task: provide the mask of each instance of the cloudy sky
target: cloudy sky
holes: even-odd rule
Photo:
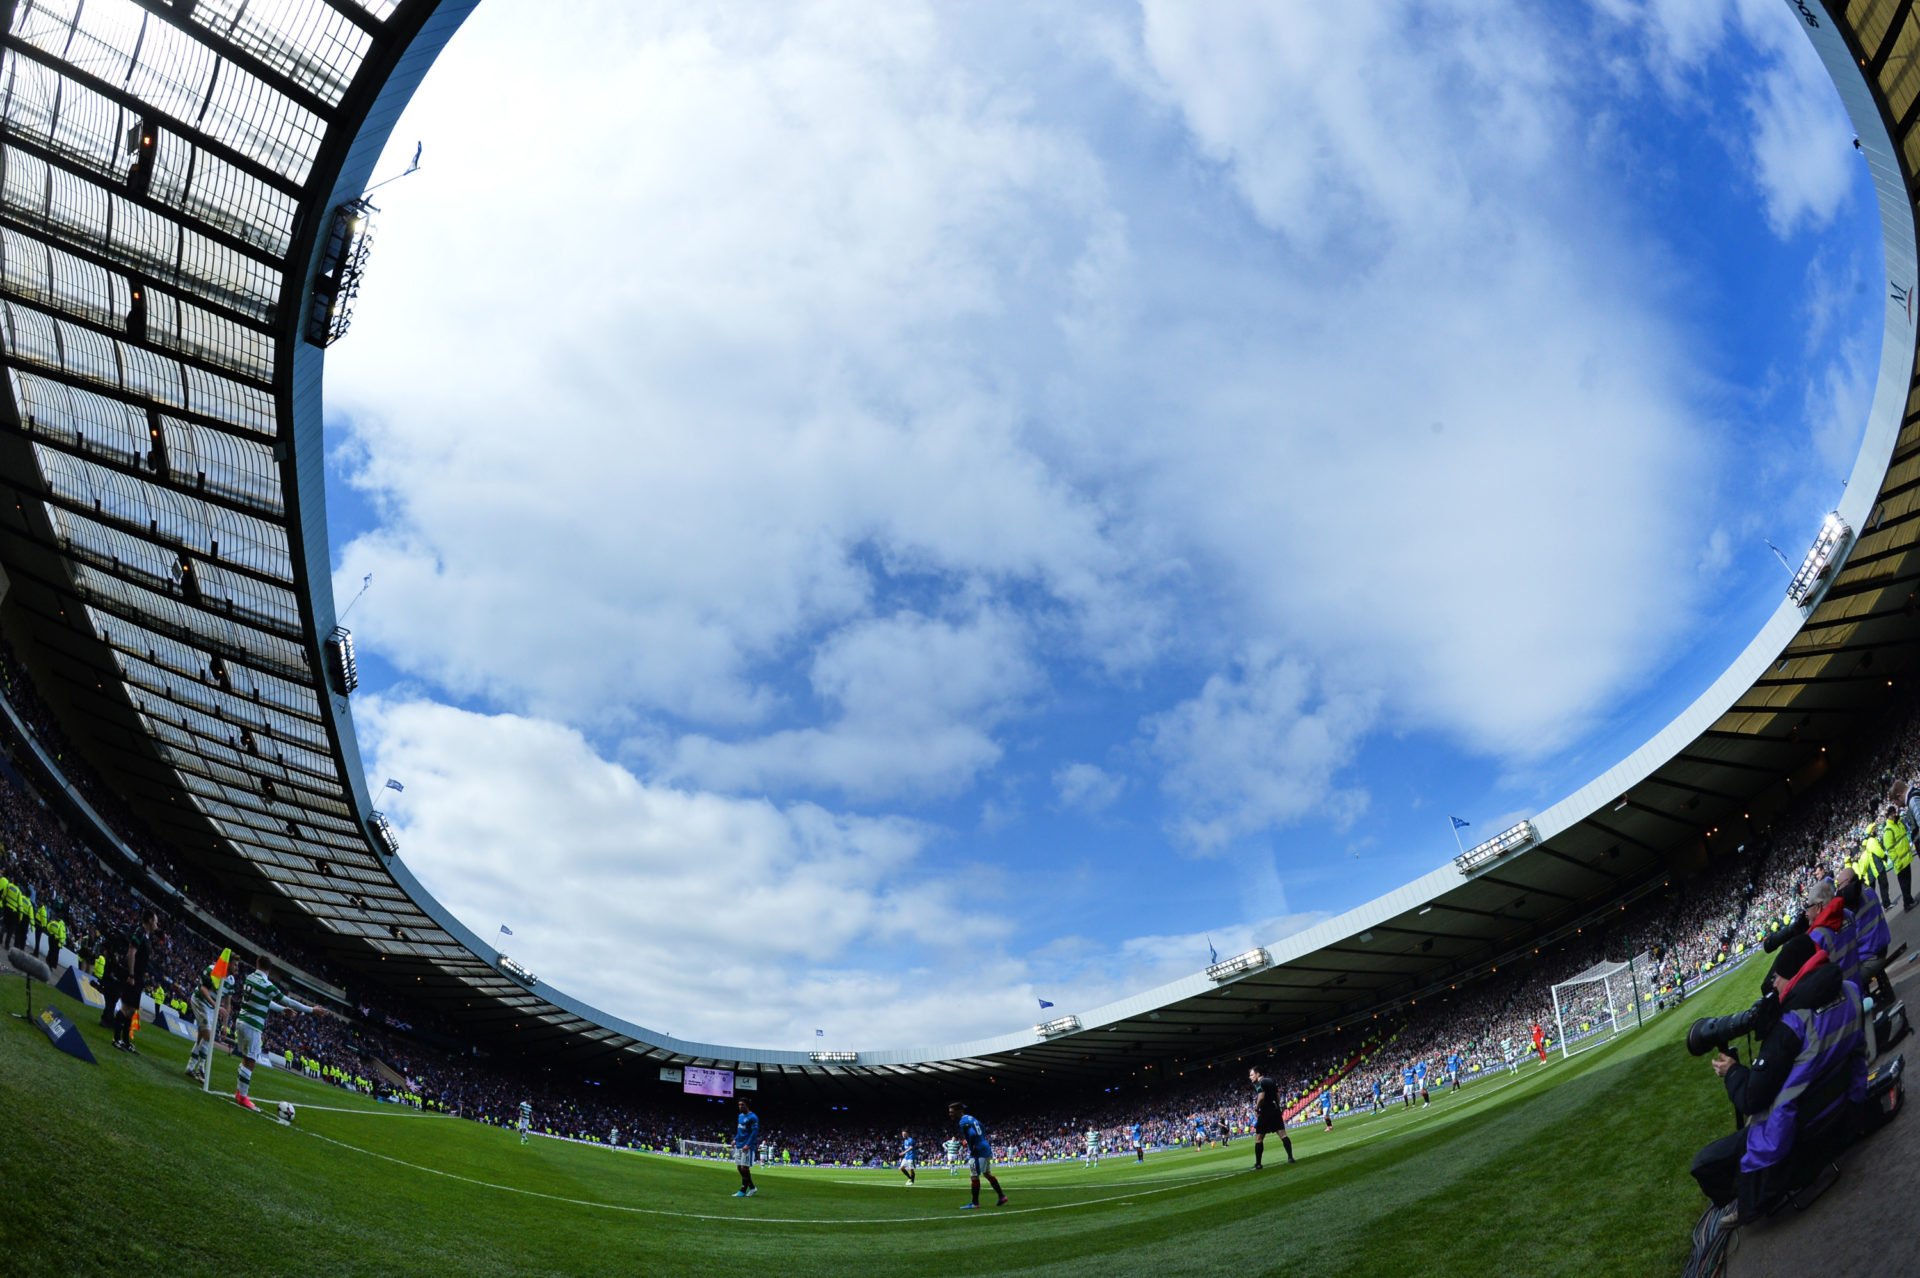
[[[1037,997],[1081,1009],[1281,936],[1423,873],[1453,855],[1452,814],[1482,838],[1554,801],[1618,759],[1699,692],[1775,606],[1786,580],[1765,541],[1799,552],[1838,493],[1864,422],[1881,308],[1877,223],[1845,113],[1781,0],[1269,3],[583,2],[569,31],[532,0],[485,0],[421,89],[379,176],[425,145],[422,171],[381,191],[376,250],[351,335],[329,356],[329,490],[338,600],[356,634],[368,680],[354,707],[373,785],[391,775],[403,858],[457,915],[563,990],[682,1037],[777,1047],[943,1044],[1032,1024]]]

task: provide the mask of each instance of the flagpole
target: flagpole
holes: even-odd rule
[[[1458,833],[1459,826],[1454,823],[1455,819],[1450,815],[1448,819],[1450,828],[1456,841],[1456,845],[1461,855],[1464,855],[1464,845]]]

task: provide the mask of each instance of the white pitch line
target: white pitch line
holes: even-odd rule
[[[840,1218],[794,1218],[730,1215],[649,1208],[580,1199],[486,1181],[354,1146],[316,1132],[306,1131],[306,1136],[377,1159],[418,1171],[489,1189],[578,1206],[631,1214],[713,1221],[745,1221],[749,1223],[803,1225],[913,1225],[932,1223],[962,1224],[964,1219],[953,1216],[930,1217]],[[1246,1174],[1248,1168],[1158,1188],[1119,1194],[1073,1203],[1010,1209],[992,1209],[995,1216],[1003,1216],[1069,1210],[1120,1200],[1131,1200]]]
[[[329,1112],[382,1117],[427,1119],[432,1118],[450,1118],[455,1116],[400,1108],[384,1109],[371,1109],[360,1107],[327,1106],[296,1101],[291,1101],[298,1111]],[[262,1106],[276,1106],[280,1101],[255,1097],[256,1102]]]

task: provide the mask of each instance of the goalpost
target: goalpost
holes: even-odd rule
[[[1645,1015],[1643,983],[1651,967],[1645,953],[1623,962],[1603,961],[1570,979],[1552,987],[1556,1025],[1563,1059],[1586,1049],[1602,1045],[1618,1034],[1640,1026]]]
[[[694,1140],[683,1138],[675,1138],[676,1153],[685,1156],[731,1160],[734,1156],[734,1146],[729,1142],[721,1142]]]

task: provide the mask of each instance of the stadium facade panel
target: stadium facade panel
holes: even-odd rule
[[[344,330],[364,243],[361,199],[400,112],[475,0],[0,0],[0,339],[8,391],[0,426],[0,548],[9,617],[66,730],[138,813],[186,854],[321,952],[440,1010],[499,1051],[836,1077],[1075,1076],[1143,1062],[1192,1063],[1294,1037],[1343,1032],[1567,934],[1766,823],[1906,669],[1920,628],[1920,394],[1915,391],[1915,175],[1920,167],[1920,22],[1909,3],[1782,0],[1819,52],[1850,114],[1878,197],[1888,280],[1881,363],[1864,439],[1820,560],[1711,688],[1643,745],[1474,864],[1449,865],[1280,942],[1246,972],[1193,975],[1063,1020],[969,1043],[857,1050],[853,1059],[683,1041],[597,1010],[523,971],[445,911],[396,854],[364,779],[350,710],[352,638],[339,631],[331,588],[322,443],[324,348]]]

